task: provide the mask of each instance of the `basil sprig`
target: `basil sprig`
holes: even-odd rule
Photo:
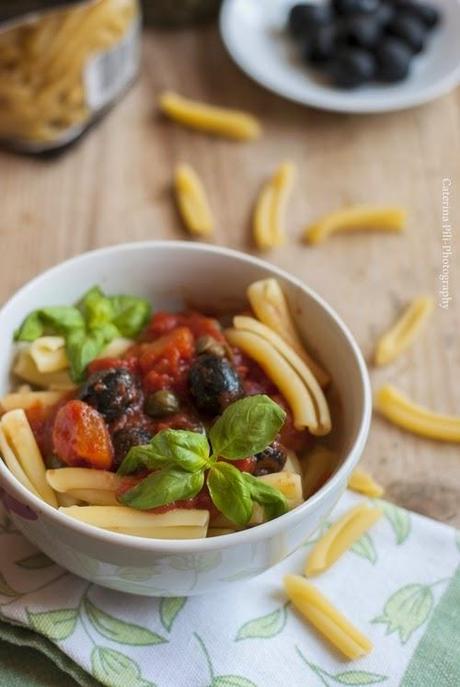
[[[70,364],[70,374],[73,381],[78,382],[82,379],[86,366],[99,355],[106,345],[119,336],[132,338],[138,335],[150,318],[150,304],[146,299],[126,295],[106,296],[98,285],[86,292],[76,306],[51,306],[34,311],[27,316],[15,334],[15,341],[31,342],[46,334],[62,335],[65,339],[66,349]]]
[[[271,519],[285,513],[288,508],[286,499],[280,491],[257,479],[253,475],[239,470],[228,461],[238,460],[262,451],[275,439],[285,420],[285,411],[265,394],[246,397],[230,405],[212,426],[207,437],[203,434],[189,431],[168,429],[160,432],[146,445],[131,448],[119,468],[118,474],[125,475],[144,469],[154,472],[119,497],[120,502],[138,509],[149,509],[196,496],[203,488],[205,477],[210,496],[217,509],[239,527],[247,526],[252,514],[254,502],[263,506],[266,518]]]

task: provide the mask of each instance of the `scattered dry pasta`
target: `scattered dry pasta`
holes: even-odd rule
[[[372,651],[373,647],[371,641],[349,622],[347,618],[337,609],[328,600],[318,589],[302,577],[295,575],[287,575],[284,579],[284,585],[286,593],[296,609],[327,639],[347,658],[353,660],[363,657]]]
[[[460,443],[460,417],[438,414],[412,402],[408,397],[400,392],[393,386],[388,384],[380,388],[375,397],[375,408],[389,421],[410,432],[426,437],[442,441]]]
[[[307,242],[313,245],[324,242],[333,233],[346,233],[357,230],[378,230],[388,232],[401,232],[404,228],[406,221],[406,213],[403,209],[395,207],[380,208],[371,206],[356,206],[336,211],[325,216],[305,230],[304,237]]]
[[[191,166],[186,164],[181,164],[177,166],[175,174],[175,189],[177,202],[180,213],[187,230],[192,234],[198,236],[207,236],[213,232],[213,219],[204,188],[202,183],[198,176]]]
[[[286,298],[278,281],[272,277],[254,282],[247,288],[247,297],[252,309],[260,321],[272,329],[288,343],[311,370],[321,387],[326,386],[329,381],[329,376],[320,366],[306,351],[300,338],[289,310]]]
[[[191,100],[171,92],[165,92],[160,96],[159,105],[162,112],[167,116],[177,122],[186,126],[213,134],[240,140],[247,140],[259,137],[261,132],[260,124],[255,117],[240,111],[218,107]]]
[[[377,344],[374,358],[376,365],[380,366],[390,363],[410,346],[425,323],[428,317],[433,310],[434,305],[433,298],[426,296],[421,296],[412,301],[396,323],[379,340]]]
[[[360,504],[350,510],[335,523],[327,531],[314,546],[307,557],[305,572],[308,576],[319,574],[333,565],[343,553],[349,549],[382,515],[382,510],[370,507],[365,504]]]
[[[256,203],[253,222],[253,233],[256,246],[263,250],[272,248],[281,245],[285,242],[285,210],[295,175],[295,166],[289,162],[284,162],[278,167],[270,180],[263,186]]]
[[[380,498],[384,493],[383,487],[375,481],[371,474],[359,469],[355,469],[352,473],[348,481],[348,488],[356,492],[361,493],[372,498]]]

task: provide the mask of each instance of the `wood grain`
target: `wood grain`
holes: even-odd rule
[[[0,300],[4,300],[33,275],[63,259],[94,247],[125,241],[184,237],[171,197],[172,168],[179,161],[191,162],[204,180],[218,222],[215,243],[250,251],[249,218],[259,186],[281,160],[292,159],[301,170],[289,212],[290,241],[266,257],[302,278],[330,302],[348,323],[367,357],[371,354],[376,336],[388,326],[404,303],[421,292],[437,296],[441,257],[441,179],[451,178],[450,214],[455,235],[460,195],[459,93],[453,93],[419,109],[379,116],[349,116],[318,112],[292,104],[267,93],[241,74],[225,53],[214,27],[172,32],[150,31],[146,36],[142,76],[124,101],[77,146],[55,161],[30,160],[5,153],[0,155],[2,271],[0,281]],[[458,446],[444,445],[405,434],[376,416],[363,462],[388,488],[389,498],[460,526],[460,454]],[[390,380],[419,402],[441,411],[460,414],[460,263],[454,251],[451,262],[450,292],[453,298],[448,310],[437,309],[428,327],[411,351],[386,369],[371,372],[374,385]],[[240,144],[187,131],[156,116],[155,96],[166,87],[192,97],[251,110],[263,120],[264,136],[258,142]],[[323,213],[353,202],[401,204],[410,212],[408,232],[402,236],[370,235],[337,236],[318,248],[302,246],[298,237],[304,225]]]

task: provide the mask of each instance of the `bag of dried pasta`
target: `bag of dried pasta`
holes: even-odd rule
[[[41,152],[60,148],[78,137],[122,95],[135,78],[140,60],[140,13],[138,0],[97,0],[73,2],[69,0],[16,0],[0,3],[0,142],[16,149],[29,152]]]

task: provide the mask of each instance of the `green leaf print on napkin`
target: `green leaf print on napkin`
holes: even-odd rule
[[[287,615],[287,603],[283,606],[266,615],[251,620],[242,625],[237,634],[235,641],[254,638],[261,639],[271,638],[277,635],[283,630],[286,623]]]
[[[55,563],[49,558],[44,554],[40,552],[28,556],[18,561],[16,561],[15,565],[28,570],[38,570],[53,566]]]
[[[28,620],[33,629],[44,635],[50,639],[56,641],[61,641],[67,639],[74,632],[79,614],[79,608],[72,608],[68,609],[59,609],[51,611],[34,613],[34,612],[27,611]]]
[[[155,687],[154,683],[142,678],[139,667],[136,662],[123,654],[115,650],[101,647],[95,647],[92,652],[91,657],[92,672],[95,678],[99,680],[105,685],[112,687],[151,687]]]
[[[257,687],[254,682],[242,676],[230,674],[226,675],[216,675],[214,667],[209,653],[201,637],[194,631],[194,636],[198,643],[205,657],[210,677],[210,682],[208,687]]]
[[[411,522],[409,512],[387,501],[379,500],[376,504],[383,509],[384,515],[389,522],[393,529],[396,537],[396,542],[399,546],[404,543],[408,537],[411,531]]]
[[[97,607],[87,598],[85,598],[84,604],[87,615],[92,624],[99,634],[111,640],[122,644],[136,646],[141,646],[161,644],[168,642],[165,638],[146,628],[119,619],[103,611]]]
[[[410,584],[401,588],[392,595],[385,604],[383,614],[374,619],[372,622],[386,624],[387,626],[386,635],[390,634],[394,632],[398,632],[402,644],[406,643],[417,629],[426,622],[432,609],[434,601],[433,594],[429,585],[415,584]]]
[[[366,532],[352,545],[350,550],[357,555],[363,558],[368,560],[373,565],[377,562],[378,556],[372,539],[370,535]]]
[[[307,659],[300,649],[296,645],[296,651],[302,660],[320,680],[321,684],[325,687],[330,687],[334,684],[361,686],[372,685],[381,683],[387,680],[387,676],[371,672],[360,670],[353,670],[332,674],[321,668]]]
[[[187,597],[165,597],[161,599],[159,611],[161,622],[164,628],[169,632],[171,631],[174,621],[184,606],[187,600]]]

